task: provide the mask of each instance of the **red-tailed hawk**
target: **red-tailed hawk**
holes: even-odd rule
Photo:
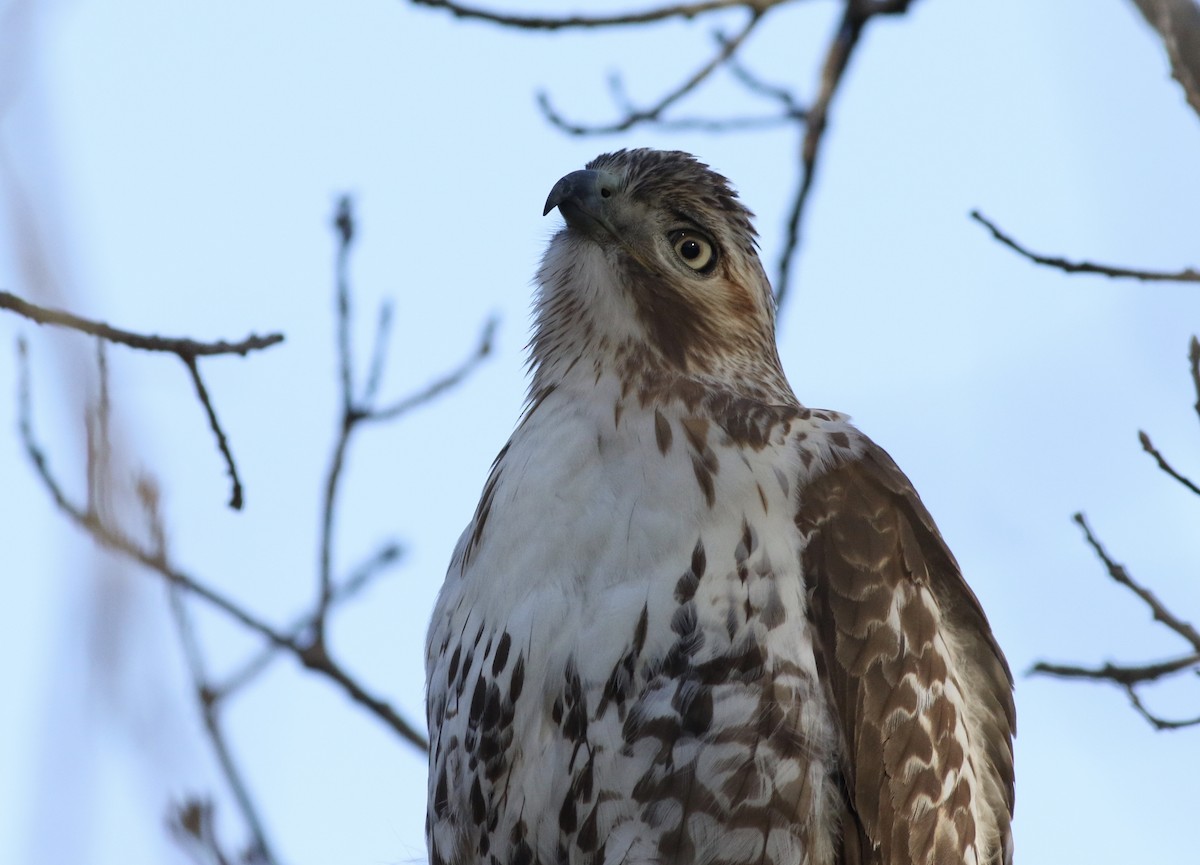
[[[545,204],[565,217],[539,268],[528,405],[512,437],[496,459],[474,517],[457,546],[433,616],[427,649],[427,710],[431,741],[427,834],[432,865],[648,865],[652,863],[791,865],[998,865],[1011,861],[1014,708],[1009,670],[977,600],[911,484],[886,453],[835,412],[805,409],[791,392],[775,349],[773,295],[757,254],[751,216],[724,179],[686,153],[633,150],[604,155],[558,181]]]

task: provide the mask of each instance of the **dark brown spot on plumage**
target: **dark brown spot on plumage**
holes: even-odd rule
[[[480,724],[485,706],[487,690],[487,686],[484,679],[481,675],[477,680],[471,702],[469,716],[471,726],[476,727]]]
[[[472,782],[469,796],[472,818],[476,825],[482,825],[486,816],[486,805],[482,791],[479,778],[477,775]]]
[[[846,449],[850,447],[850,441],[848,435],[843,431],[835,431],[829,434],[829,439],[835,446]]]
[[[448,787],[447,768],[444,762],[440,768],[434,794],[433,805],[434,814],[441,819],[445,818],[448,812]]]
[[[576,837],[576,844],[581,851],[588,852],[596,849],[597,839],[598,841],[597,818],[598,806],[592,808],[588,816],[582,824]]]
[[[511,645],[511,636],[506,632],[502,633],[493,659],[492,670],[493,676],[498,676],[505,667],[507,662]]]
[[[524,654],[518,656],[517,660],[514,666],[510,682],[510,698],[513,703],[517,702],[522,692],[525,673],[525,663]]]
[[[656,441],[658,448],[663,455],[667,454],[671,446],[673,435],[670,423],[662,414],[659,410],[656,409],[654,415]]]
[[[565,797],[559,812],[558,824],[561,832],[568,834],[574,832],[577,827],[577,817],[575,805],[574,793],[573,791]]]
[[[699,456],[692,456],[692,463],[695,476],[700,488],[704,495],[707,505],[711,508],[715,502],[715,483],[712,471]]]

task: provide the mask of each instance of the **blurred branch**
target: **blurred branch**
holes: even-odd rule
[[[356,596],[374,580],[399,561],[404,550],[394,542],[383,546],[361,565],[342,583],[334,587],[330,607],[335,608]],[[224,682],[211,688],[213,701],[223,700],[245,687],[263,671],[274,657],[278,656],[280,647],[273,644],[265,644],[259,652],[226,678]],[[298,618],[283,631],[291,639],[299,642],[312,632],[315,622],[315,613],[309,611]]]
[[[18,340],[19,383],[18,392],[19,435],[37,475],[61,511],[102,546],[129,558],[162,577],[167,583],[203,600],[277,648],[290,652],[306,667],[335,682],[347,696],[368,710],[406,740],[422,750],[427,748],[426,738],[385,701],[373,695],[331,658],[323,646],[315,641],[305,642],[275,629],[240,604],[171,563],[163,546],[159,542],[148,548],[140,544],[93,506],[94,497],[89,494],[89,505],[81,506],[72,501],[50,469],[45,452],[33,433],[30,379],[25,342]]]
[[[445,10],[458,18],[480,20],[511,28],[539,30],[558,30],[574,28],[596,28],[642,24],[676,18],[690,19],[709,12],[737,8],[747,8],[759,14],[771,7],[783,5],[794,0],[705,0],[701,2],[669,4],[643,11],[609,15],[529,16],[496,11],[445,0],[411,0],[416,5]]]
[[[7,309],[38,324],[62,327],[101,338],[109,342],[121,344],[137,350],[170,353],[186,358],[235,354],[244,356],[253,351],[262,350],[284,341],[284,334],[276,333],[260,336],[253,334],[238,342],[217,341],[203,342],[188,338],[174,338],[141,334],[113,327],[105,323],[83,318],[64,311],[51,309],[33,304],[7,291],[0,291],[0,309]]]
[[[624,116],[611,124],[583,125],[567,121],[551,106],[547,93],[539,92],[537,97],[539,106],[548,121],[566,133],[579,136],[603,135],[626,131],[638,125],[659,121],[663,113],[681,99],[692,92],[736,53],[744,41],[763,18],[763,11],[755,9],[752,13],[743,28],[731,38],[718,38],[718,49],[714,56],[677,87],[667,93],[651,107],[640,109],[628,105]]]
[[[1200,495],[1200,487],[1172,467],[1152,443],[1147,433],[1139,430],[1139,439],[1144,451],[1152,456],[1160,469],[1195,494]]]
[[[1175,272],[1150,271],[1084,262],[1073,262],[1060,257],[1049,257],[1032,252],[1005,233],[976,209],[970,212],[970,217],[988,228],[996,240],[1034,263],[1059,269],[1068,273],[1085,273],[1102,275],[1112,278],[1131,278],[1144,281],[1200,282],[1200,272],[1190,268]]]
[[[113,327],[105,323],[86,319],[67,312],[45,308],[28,302],[8,292],[0,291],[0,308],[9,310],[38,324],[62,327],[138,350],[169,353],[178,356],[187,368],[200,402],[204,409],[231,482],[230,507],[239,511],[243,505],[243,489],[228,441],[218,419],[209,394],[200,375],[196,358],[233,354],[244,356],[250,352],[268,348],[283,341],[283,335],[278,333],[261,336],[252,335],[239,342],[202,342],[187,338],[171,338],[140,334]]]
[[[324,648],[327,615],[335,599],[333,576],[333,549],[338,497],[347,453],[354,433],[365,422],[393,421],[419,407],[427,404],[462,382],[490,354],[496,323],[494,318],[485,323],[480,339],[468,358],[449,373],[435,380],[417,392],[390,405],[379,407],[376,402],[382,381],[392,315],[390,302],[380,307],[365,388],[361,396],[354,393],[354,360],[350,337],[352,317],[349,269],[350,253],[356,230],[352,198],[343,195],[338,202],[333,223],[338,243],[335,267],[335,280],[337,288],[336,323],[341,415],[324,482],[319,546],[318,595],[314,613],[309,624],[314,649]]]
[[[878,15],[897,15],[906,13],[912,0],[847,0],[842,19],[826,51],[817,97],[808,108],[805,118],[805,130],[799,152],[801,176],[800,183],[791,205],[785,225],[784,245],[779,260],[775,285],[776,305],[782,307],[790,290],[791,267],[799,247],[802,218],[815,178],[830,110],[852,56],[868,23]]]
[[[1200,114],[1200,8],[1191,0],[1133,0],[1134,4],[1160,36],[1166,49],[1171,65],[1173,75],[1183,88],[1186,98],[1195,113]]]

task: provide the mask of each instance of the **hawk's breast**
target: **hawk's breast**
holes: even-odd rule
[[[602,380],[586,397],[553,392],[526,418],[497,462],[473,529],[466,532],[439,601],[429,642],[429,722],[432,735],[430,839],[435,861],[620,862],[827,862],[832,855],[834,727],[816,672],[792,501],[802,468],[794,429],[784,424],[752,448],[738,443],[712,419],[678,405],[622,404],[617,380]]]

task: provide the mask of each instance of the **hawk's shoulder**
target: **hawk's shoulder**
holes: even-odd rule
[[[1015,717],[1011,674],[978,601],[913,486],[883,449],[860,434],[853,455],[815,474],[800,492],[796,523],[804,538],[803,567],[812,596],[810,614],[817,636],[818,664],[839,720],[842,735],[848,847],[862,848],[845,862],[912,863],[970,862],[988,865],[1010,861]]]

